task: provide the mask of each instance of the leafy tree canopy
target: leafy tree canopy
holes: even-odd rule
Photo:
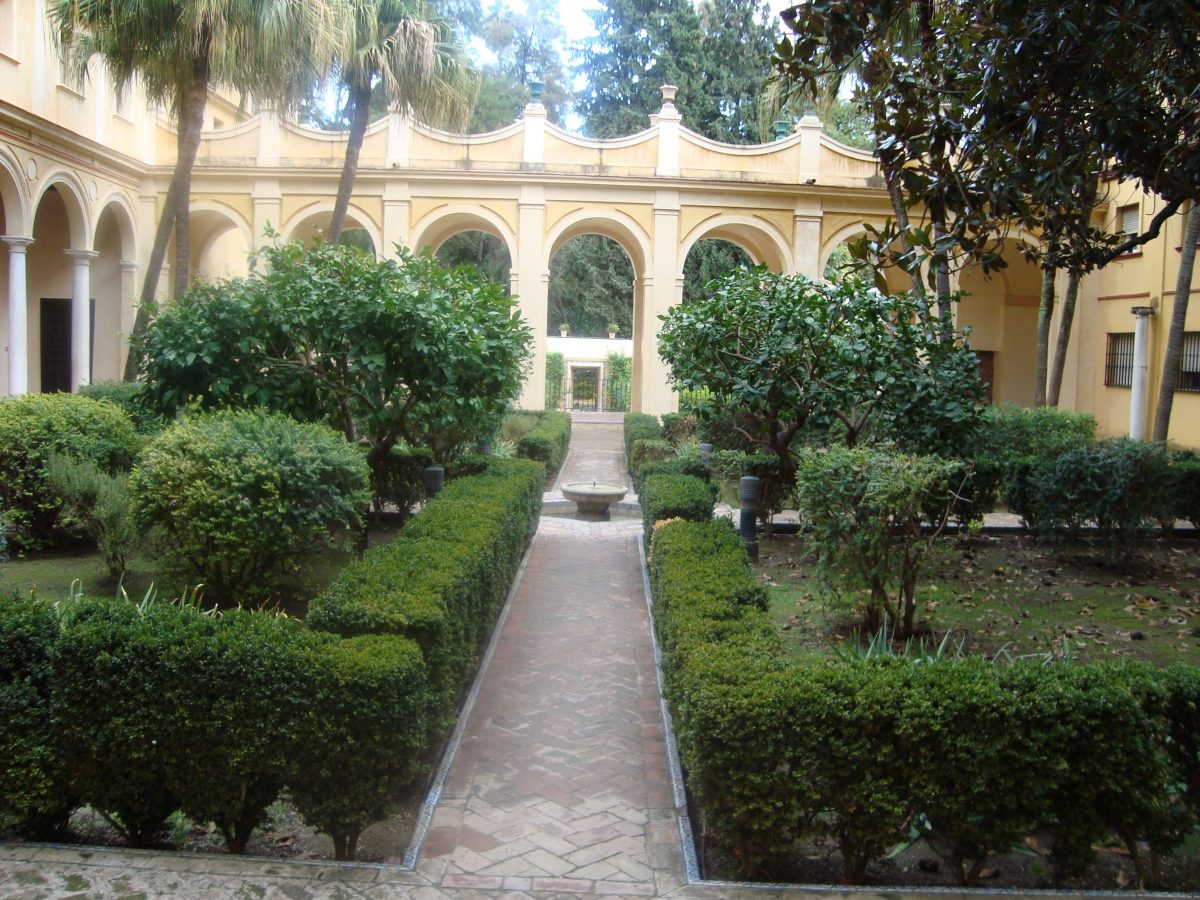
[[[758,429],[757,440],[779,456],[785,467],[793,466],[789,447],[801,429],[836,433],[849,445],[884,438],[921,453],[955,447],[974,426],[982,410],[976,357],[960,341],[944,342],[923,307],[926,301],[917,296],[890,296],[850,283],[837,285],[770,273],[761,268],[735,271],[713,285],[706,296],[675,307],[663,319],[658,351],[670,368],[670,380],[681,390],[711,390],[716,404],[732,412],[752,415]]]
[[[169,414],[190,403],[206,408],[261,406],[287,413],[300,420],[329,422],[353,442],[368,446],[368,463],[377,473],[392,447],[401,441],[430,448],[438,461],[448,458],[461,445],[488,431],[518,393],[532,338],[497,285],[470,268],[447,269],[398,247],[396,259],[379,260],[345,245],[291,243],[264,248],[250,277],[199,285],[159,315],[137,348],[151,404]]]

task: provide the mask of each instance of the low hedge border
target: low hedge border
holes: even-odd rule
[[[571,432],[571,417],[569,413],[554,411],[536,412],[539,420],[517,443],[516,454],[519,458],[534,460],[542,463],[546,466],[547,482],[552,483],[566,457],[569,447]]]
[[[451,482],[391,544],[371,551],[315,602],[309,624],[277,615],[231,610],[214,616],[186,604],[83,600],[54,604],[34,599],[0,598],[0,827],[39,839],[57,836],[73,808],[86,802],[107,816],[133,845],[152,845],[173,810],[219,825],[230,851],[239,853],[279,792],[286,787],[304,820],[334,838],[336,859],[352,859],[361,830],[390,813],[395,799],[417,776],[448,719],[507,595],[539,516],[544,474],[542,464],[524,460],[494,460],[484,473]]]
[[[642,482],[639,499],[643,515],[645,534],[650,535],[655,523],[662,520],[679,518],[700,522],[711,520],[713,516],[717,491],[713,485],[701,478],[685,474],[663,474],[649,476]]]
[[[642,413],[626,413],[623,422],[623,433],[626,463],[631,469],[633,462],[633,451],[634,443],[639,440],[661,440],[663,436],[662,430],[656,417]]]
[[[649,562],[656,631],[662,649],[664,685],[690,787],[707,828],[728,844],[746,874],[760,877],[786,868],[799,840],[827,841],[841,848],[845,881],[861,881],[868,865],[907,837],[912,822],[924,822],[929,840],[964,884],[975,883],[991,850],[1002,852],[1034,832],[1052,836],[1051,862],[1057,880],[1076,874],[1091,861],[1093,844],[1115,833],[1149,880],[1154,866],[1143,856],[1146,843],[1161,855],[1179,846],[1200,819],[1200,671],[1183,664],[1160,671],[1143,664],[1049,665],[1027,660],[1004,666],[973,658],[854,660],[823,666],[797,664],[784,655],[739,541],[728,522],[667,521],[655,526]]]

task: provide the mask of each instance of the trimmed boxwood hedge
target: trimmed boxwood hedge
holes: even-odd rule
[[[656,526],[650,558],[656,628],[664,653],[665,690],[674,716],[681,756],[707,831],[720,835],[746,874],[759,876],[785,870],[800,840],[824,840],[839,846],[846,882],[861,881],[868,865],[907,837],[912,823],[922,823],[931,846],[945,858],[964,883],[974,882],[990,852],[1003,852],[1029,833],[1050,834],[1055,877],[1073,875],[1090,862],[1095,842],[1116,834],[1148,877],[1152,875],[1140,841],[1162,854],[1179,846],[1200,817],[1200,671],[1183,665],[1160,671],[1142,664],[1073,665],[1020,661],[1008,666],[974,658],[880,658],[815,665],[794,662],[783,653],[737,537],[728,523],[673,521]]]
[[[516,445],[516,455],[521,458],[534,460],[545,464],[548,480],[552,480],[560,468],[567,454],[571,432],[571,418],[569,413],[553,411],[536,412],[538,423],[522,436]]]
[[[372,549],[360,560],[347,566],[335,583],[311,603],[307,619],[311,627],[348,637],[366,634],[399,634],[414,638],[422,648],[431,678],[431,727],[439,730],[452,715],[461,684],[472,669],[480,645],[491,630],[539,516],[545,474],[540,464],[525,460],[495,460],[485,474],[453,481],[389,544]]]
[[[626,413],[624,417],[623,431],[626,462],[632,469],[634,443],[639,440],[659,440],[663,438],[662,430],[656,417],[642,413]]]
[[[539,514],[544,472],[540,463],[494,460],[484,474],[455,480],[409,524],[393,544],[373,550],[322,598],[326,626],[341,624],[344,637],[283,616],[234,609],[217,615],[183,603],[74,600],[55,605],[33,599],[0,598],[0,828],[36,837],[54,836],[74,807],[86,802],[110,819],[133,845],[155,843],[169,814],[177,809],[219,826],[231,851],[239,853],[279,792],[286,787],[304,820],[332,836],[337,858],[352,858],[362,829],[386,815],[423,767],[496,618]],[[393,604],[374,604],[376,592]]]
[[[651,476],[643,480],[639,497],[646,534],[650,534],[654,523],[665,519],[680,518],[703,522],[712,519],[717,493],[715,486],[700,478],[683,474],[664,474]]]
[[[58,520],[63,501],[47,484],[44,468],[47,458],[56,453],[91,462],[110,474],[128,470],[144,442],[126,413],[115,404],[74,394],[55,393],[27,395],[0,399],[0,510],[11,526],[10,549],[32,550],[45,546],[61,537]]]

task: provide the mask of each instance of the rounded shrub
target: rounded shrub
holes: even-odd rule
[[[45,468],[47,458],[54,452],[90,462],[111,474],[128,468],[143,443],[126,413],[112,403],[73,394],[36,394],[0,399],[0,507],[10,523],[10,541],[16,550],[37,549],[63,537],[59,522],[62,499],[47,483]]]
[[[253,411],[226,411],[187,419],[173,425],[147,447],[129,479],[135,518],[141,527],[158,526],[167,534],[171,557],[183,574],[205,584],[208,597],[219,602],[262,600],[274,590],[283,567],[328,539],[331,525],[356,523],[370,498],[370,474],[360,453],[337,433],[322,425],[298,423],[284,416]]]
[[[145,382],[135,381],[101,380],[79,388],[80,395],[98,400],[106,400],[122,408],[129,416],[137,431],[146,435],[155,435],[167,425],[167,419],[149,406],[145,399],[146,387]]]

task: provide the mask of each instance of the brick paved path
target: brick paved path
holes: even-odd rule
[[[656,896],[681,885],[683,873],[637,549],[641,528],[631,522],[586,526],[588,538],[575,523],[547,521],[537,536],[521,587],[515,596],[417,868],[440,886]]]

